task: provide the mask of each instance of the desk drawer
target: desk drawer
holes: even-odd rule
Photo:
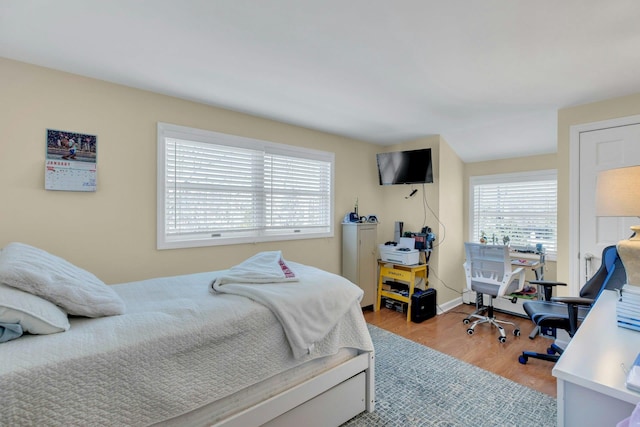
[[[407,282],[411,282],[411,271],[404,271],[382,266],[380,274],[383,277],[388,277]]]

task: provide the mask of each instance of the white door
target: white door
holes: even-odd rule
[[[579,149],[580,159],[579,164],[580,182],[579,199],[579,287],[572,288],[572,294],[576,294],[589,277],[593,275],[601,263],[601,253],[605,246],[616,244],[619,240],[628,238],[631,233],[629,227],[640,222],[639,218],[618,218],[606,217],[596,218],[595,213],[595,193],[597,174],[602,171],[615,168],[631,166],[640,164],[640,123],[585,132],[581,132]]]

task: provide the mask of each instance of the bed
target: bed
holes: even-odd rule
[[[312,344],[304,354],[295,355],[278,313],[253,299],[231,293],[211,293],[210,285],[216,279],[229,273],[225,270],[146,280],[109,286],[125,304],[124,314],[92,318],[69,316],[69,328],[65,332],[42,335],[28,335],[0,344],[0,425],[83,425],[182,426],[339,425],[361,412],[374,410],[374,351],[358,301],[352,302],[323,338]],[[288,263],[304,283],[309,277],[314,284],[327,283],[348,288],[354,285],[339,276],[305,265]]]

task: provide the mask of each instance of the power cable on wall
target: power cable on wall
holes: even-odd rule
[[[427,216],[427,209],[432,213],[438,224],[442,229],[442,238],[438,242],[438,243],[433,245],[433,247],[437,247],[441,245],[444,241],[446,236],[446,229],[445,225],[441,222],[439,218],[435,213],[430,207],[427,201],[426,194],[425,183],[422,184],[423,190],[423,210],[424,214],[423,219],[423,228],[427,226],[426,224]]]

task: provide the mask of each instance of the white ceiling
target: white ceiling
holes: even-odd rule
[[[285,0],[57,0],[0,0],[0,56],[183,98],[385,145],[440,133],[465,162],[556,152],[557,109],[640,92],[640,1],[636,0]]]

